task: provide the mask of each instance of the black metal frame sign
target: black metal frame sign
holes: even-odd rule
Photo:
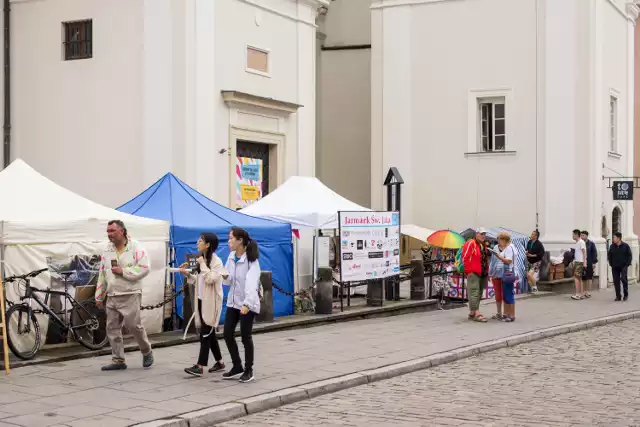
[[[613,195],[613,200],[620,201],[633,201],[634,181],[613,181],[612,185]]]

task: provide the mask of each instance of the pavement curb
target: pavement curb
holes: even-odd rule
[[[308,399],[350,388],[375,382],[434,367],[499,349],[570,333],[633,319],[640,318],[640,310],[561,325],[476,344],[424,357],[369,370],[357,372],[251,397],[170,418],[135,425],[139,427],[201,427],[210,426],[299,401]]]

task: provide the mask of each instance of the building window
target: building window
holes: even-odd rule
[[[616,207],[613,209],[612,216],[612,234],[616,233],[617,232],[622,232],[621,221],[621,212],[620,208]]]
[[[269,52],[265,50],[249,46],[247,46],[246,59],[246,67],[247,71],[265,75],[269,75]]]
[[[506,127],[505,100],[504,96],[498,98],[478,99],[479,113],[479,140],[481,151],[486,152],[505,151],[506,145]]]
[[[614,96],[610,96],[609,110],[610,118],[610,135],[609,133],[610,141],[610,153],[618,153],[618,137],[617,121],[618,113],[618,98]]]
[[[92,58],[92,20],[83,20],[81,21],[67,22],[63,24],[63,36],[64,60],[70,60],[85,59]]]

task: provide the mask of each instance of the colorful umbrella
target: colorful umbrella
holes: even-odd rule
[[[458,233],[454,231],[450,230],[439,230],[430,235],[427,239],[428,243],[433,246],[445,249],[459,249],[464,245],[465,241],[464,237]]]

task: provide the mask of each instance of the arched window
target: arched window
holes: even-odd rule
[[[621,232],[622,232],[621,227],[621,211],[619,207],[615,207],[613,210],[612,217],[612,233]]]

